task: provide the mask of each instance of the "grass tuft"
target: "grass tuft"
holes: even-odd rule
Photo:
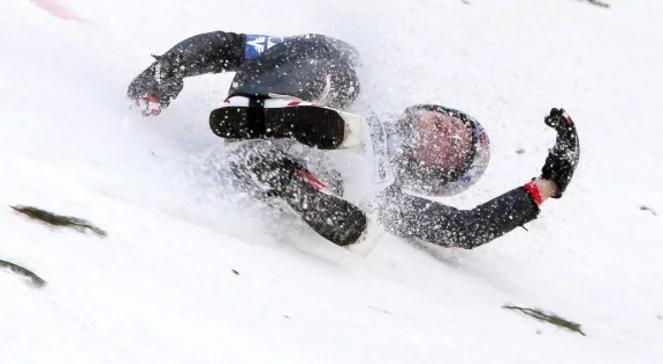
[[[593,5],[605,8],[610,8],[610,4],[597,0],[582,0],[580,1],[584,1]]]
[[[640,210],[649,212],[654,216],[658,216],[657,212],[653,210],[653,209],[645,205],[641,205],[643,206],[640,206]]]
[[[17,205],[18,206],[9,206],[14,210],[27,216],[32,219],[38,220],[47,224],[58,227],[69,227],[83,233],[90,231],[101,237],[106,237],[107,233],[103,230],[95,226],[86,220],[74,217],[59,215],[40,209],[34,207]]]
[[[518,311],[527,315],[535,318],[541,321],[547,322],[555,325],[578,333],[584,336],[588,336],[582,331],[580,324],[564,319],[553,313],[548,314],[539,309],[526,308],[522,307],[505,305],[506,306],[501,306],[506,309]]]
[[[29,279],[32,284],[37,288],[41,288],[45,286],[47,282],[41,278],[31,271],[25,268],[10,262],[2,260],[0,260],[0,268],[6,268],[17,274],[21,275]]]

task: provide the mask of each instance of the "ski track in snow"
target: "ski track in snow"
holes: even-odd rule
[[[4,2],[0,7],[0,37],[4,35],[0,74],[0,177],[0,228],[0,259],[24,266],[49,283],[39,290],[8,269],[0,269],[0,350],[7,363],[408,363],[568,363],[660,363],[663,357],[663,309],[662,218],[644,209],[663,212],[663,195],[654,183],[662,179],[659,118],[663,111],[657,91],[663,83],[660,15],[663,5],[642,0],[612,2],[607,10],[576,1],[402,1],[326,2],[295,0],[286,6],[272,1],[222,1],[102,2],[64,1],[31,1],[55,17],[46,17],[27,1]],[[188,36],[216,29],[278,35],[321,33],[347,40],[361,50],[363,94],[350,111],[362,113],[398,112],[411,103],[436,102],[467,111],[485,125],[493,146],[491,165],[482,180],[470,191],[447,202],[468,208],[537,176],[554,136],[541,119],[553,105],[567,108],[578,125],[583,150],[579,169],[564,198],[544,203],[539,220],[471,252],[406,243],[387,234],[366,259],[324,242],[296,219],[271,214],[220,187],[219,141],[207,127],[208,112],[222,101],[232,75],[210,75],[186,80],[183,92],[160,117],[146,119],[127,109],[126,85],[158,54]],[[37,224],[13,212],[9,205],[29,205],[91,221],[109,233],[106,239]],[[506,304],[539,308],[580,324],[587,338],[500,308]],[[83,27],[79,13],[94,20],[97,27]]]

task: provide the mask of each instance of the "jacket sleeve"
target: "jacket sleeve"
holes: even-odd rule
[[[230,32],[217,31],[194,36],[186,39],[177,44],[161,56],[156,57],[163,76],[181,78],[208,73],[216,73],[228,71],[234,71],[244,62],[245,35]]]
[[[491,241],[520,226],[536,218],[539,212],[539,208],[526,190],[520,187],[507,192],[470,210],[461,210],[423,198],[409,195],[403,192],[397,186],[392,186],[383,193],[379,210],[380,220],[387,230],[403,238],[417,238],[440,246],[471,249]]]
[[[130,99],[137,99],[146,95],[157,97],[160,103],[166,105],[179,94],[183,87],[183,78],[208,73],[216,73],[226,71],[233,71],[240,67],[244,61],[244,50],[246,38],[244,34],[228,33],[220,31],[197,35],[180,42],[161,56],[155,56],[156,60],[136,77],[132,81],[128,87],[127,94]]]

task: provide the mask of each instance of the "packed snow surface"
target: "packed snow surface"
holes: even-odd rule
[[[0,206],[0,258],[29,268],[49,283],[40,290],[9,269],[0,268],[0,352],[4,363],[663,363],[663,224],[661,96],[663,53],[662,2],[641,0],[612,0],[608,9],[577,0],[311,1],[144,1],[16,0],[0,4]],[[223,189],[216,169],[221,158],[221,142],[207,127],[208,112],[223,100],[231,75],[212,75],[188,79],[181,95],[159,118],[144,118],[129,108],[125,93],[129,81],[151,62],[150,54],[160,54],[185,37],[214,30],[280,35],[322,33],[348,41],[361,50],[363,93],[351,111],[366,114],[399,111],[413,103],[432,102],[464,110],[482,122],[491,138],[494,156],[484,178],[466,194],[444,201],[466,209],[521,184],[538,174],[555,134],[542,123],[551,106],[565,106],[578,125],[583,153],[576,175],[563,199],[546,201],[539,219],[481,248],[469,251],[408,243],[385,233],[372,253],[364,258],[327,243],[294,218],[267,215]],[[84,218],[108,231],[108,238],[38,224],[8,207],[19,204]],[[586,337],[502,308],[506,304],[539,308],[581,324]]]

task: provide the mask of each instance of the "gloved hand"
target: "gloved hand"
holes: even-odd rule
[[[128,97],[134,102],[134,106],[138,108],[144,116],[156,116],[165,108],[169,105],[170,101],[176,97],[183,88],[183,80],[176,76],[172,76],[162,70],[162,66],[160,61],[157,57],[157,60],[134,79],[129,85],[127,93]]]
[[[555,129],[557,133],[556,144],[549,152],[542,170],[541,178],[553,181],[557,187],[556,194],[551,197],[558,198],[562,196],[572,177],[579,160],[579,152],[580,154],[578,135],[573,120],[566,113],[564,109],[559,109],[553,108],[550,113],[544,120],[547,125]]]

